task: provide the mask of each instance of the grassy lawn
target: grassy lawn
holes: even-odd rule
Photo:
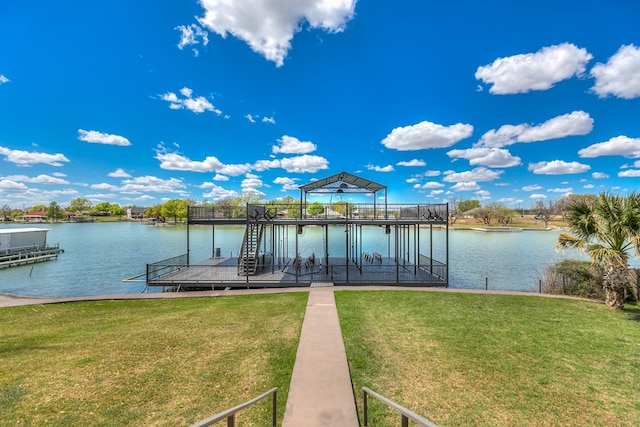
[[[614,311],[600,304],[582,301],[533,297],[425,292],[379,291],[362,292],[338,291],[336,297],[352,378],[360,412],[362,403],[361,387],[366,386],[442,426],[637,426],[640,419],[640,307],[633,306],[624,311]],[[370,426],[400,425],[398,416],[376,401],[370,401]]]
[[[279,420],[282,419],[307,299],[306,292],[277,295],[143,301],[94,302],[0,309],[0,425],[178,426],[191,424],[278,386]],[[271,406],[269,399],[242,413],[237,417],[240,425],[269,426]]]

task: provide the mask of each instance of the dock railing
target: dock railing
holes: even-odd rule
[[[146,269],[146,277],[147,281],[152,280],[180,269],[184,267],[188,266],[187,261],[187,254],[177,256],[155,263],[147,264]]]
[[[236,414],[246,408],[255,404],[271,395],[272,395],[272,426],[276,427],[277,423],[277,387],[276,387],[252,399],[234,407],[226,410],[206,419],[191,425],[191,427],[207,427],[226,419],[227,423],[227,427],[235,427],[235,418]]]
[[[438,427],[437,425],[383,396],[373,391],[366,387],[362,387],[363,393],[363,419],[364,427],[368,427],[368,396],[370,395],[394,410],[400,413],[401,417],[400,424],[401,427],[408,427],[410,420],[421,426],[428,427]]]

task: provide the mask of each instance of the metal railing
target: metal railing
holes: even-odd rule
[[[147,264],[146,269],[146,277],[147,281],[157,278],[182,268],[188,266],[187,261],[187,254],[177,256],[161,261],[155,263]]]
[[[352,219],[369,220],[380,219],[397,220],[407,220],[430,223],[446,223],[448,216],[448,204],[392,204],[382,205],[351,203],[320,204],[313,208],[311,204],[302,205],[298,202],[290,204],[266,204],[262,205],[254,204],[247,206],[190,206],[188,210],[188,221],[245,219],[249,214],[249,219],[264,219],[268,220],[281,218],[290,219]]]
[[[362,387],[363,393],[363,417],[364,427],[368,427],[368,395],[372,396],[392,409],[400,413],[401,416],[400,427],[408,427],[410,420],[421,426],[428,427],[439,427],[430,421],[399,405],[387,398],[373,391],[366,387]]]
[[[277,387],[276,387],[252,399],[234,407],[226,410],[206,419],[191,425],[191,427],[204,427],[209,426],[226,419],[227,421],[227,427],[235,427],[235,415],[242,410],[264,399],[270,395],[272,395],[272,426],[276,427],[277,421]]]

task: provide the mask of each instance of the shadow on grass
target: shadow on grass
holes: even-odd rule
[[[635,302],[637,303],[629,304],[625,304],[623,311],[628,315],[630,320],[634,320],[635,321],[640,322],[640,302]]]

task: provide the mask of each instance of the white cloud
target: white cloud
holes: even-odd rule
[[[539,185],[532,185],[528,186],[522,187],[522,190],[525,191],[529,192],[530,191],[534,191],[542,189],[543,188]]]
[[[635,98],[640,96],[640,48],[632,45],[624,45],[610,58],[606,64],[598,63],[590,70],[591,76],[595,78],[596,82],[591,90],[601,97],[605,97],[612,95],[620,98],[629,99]]]
[[[31,177],[24,175],[10,175],[3,178],[6,179],[18,182],[24,182],[40,184],[51,184],[64,185],[69,184],[69,181],[62,179],[43,174],[41,174],[35,177]]]
[[[227,176],[220,174],[216,174],[213,178],[214,181],[221,181],[219,182],[229,181],[229,179]]]
[[[354,14],[356,0],[290,0],[285,2],[266,0],[199,0],[205,12],[198,20],[200,24],[224,38],[229,34],[246,42],[252,49],[277,65],[282,66],[285,58],[291,46],[291,42],[295,33],[301,29],[301,22],[306,21],[310,28],[319,28],[331,33],[341,32]]]
[[[31,152],[20,150],[14,150],[0,146],[0,155],[6,156],[6,160],[18,166],[30,166],[34,164],[40,164],[38,163],[47,164],[53,166],[62,166],[64,162],[70,162],[63,154],[50,154],[38,152]]]
[[[546,195],[538,193],[535,193],[530,196],[531,199],[546,199],[547,197]]]
[[[297,190],[299,186],[297,185],[296,181],[298,180],[297,178],[293,179],[288,177],[276,177],[273,182],[274,184],[281,185],[282,187],[282,191],[284,191]]]
[[[622,156],[630,158],[635,158],[640,157],[640,138],[632,138],[622,135],[610,139],[607,141],[594,144],[578,151],[578,156],[585,158],[593,158],[603,156]]]
[[[245,114],[245,118],[251,123],[256,123],[256,121],[251,114],[247,114],[246,116]]]
[[[587,165],[576,162],[567,162],[559,160],[554,160],[549,162],[544,161],[535,163],[530,163],[528,169],[535,174],[553,175],[572,174],[583,173],[591,169],[591,167]]]
[[[640,177],[640,170],[636,169],[628,169],[618,173],[618,177]]]
[[[442,181],[449,182],[474,182],[491,181],[499,178],[503,171],[497,171],[485,168],[486,167],[480,167],[474,169],[470,171],[458,172],[449,171],[445,172],[445,176]]]
[[[211,199],[215,201],[222,199],[232,198],[238,196],[237,192],[233,190],[229,190],[222,187],[209,182],[203,183],[200,188],[211,190],[209,192],[203,193],[203,197]]]
[[[4,84],[9,82],[10,80],[6,77],[4,75],[0,74],[0,84]]]
[[[280,164],[282,168],[291,173],[314,173],[320,170],[328,169],[328,160],[322,157],[314,155],[308,155],[304,155],[290,158],[281,159]]]
[[[393,172],[394,170],[393,166],[391,165],[387,165],[383,167],[381,166],[369,164],[365,167],[369,170],[379,172]]]
[[[90,188],[99,190],[118,191],[120,187],[111,184],[105,183],[101,183],[99,184],[94,184],[90,186]]]
[[[263,187],[263,182],[258,175],[247,173],[242,181],[241,185],[243,192],[248,190],[251,191],[257,191],[257,189]]]
[[[82,129],[78,129],[78,139],[85,142],[92,143],[96,143],[109,145],[124,146],[130,146],[131,142],[126,138],[122,136],[111,134],[103,133],[95,130],[87,131]]]
[[[547,189],[548,192],[558,193],[562,193],[566,194],[574,192],[572,187],[567,187],[565,188],[555,188]]]
[[[124,193],[136,194],[149,192],[166,193],[175,193],[184,194],[183,189],[187,187],[182,180],[175,178],[163,179],[153,176],[142,176],[123,180],[121,187],[117,190]]]
[[[457,192],[464,191],[473,191],[480,190],[480,187],[476,182],[472,181],[467,182],[463,181],[457,183],[451,187],[452,190]]]
[[[444,184],[438,182],[432,181],[431,181],[422,185],[418,184],[416,184],[412,187],[415,189],[431,189],[440,188],[444,187]]]
[[[609,178],[609,175],[607,173],[601,172],[593,172],[592,175],[593,178],[596,179],[604,179]]]
[[[520,157],[514,156],[507,150],[503,149],[483,147],[475,147],[477,148],[451,150],[446,154],[452,158],[462,158],[468,160],[471,165],[478,165],[492,167],[505,168],[520,165],[521,161]]]
[[[264,123],[268,123],[275,124],[275,118],[273,117],[263,117],[261,121]]]
[[[259,160],[254,163],[253,168],[257,171],[264,171],[270,169],[280,168],[281,166],[281,161],[277,159],[273,159],[275,160]]]
[[[114,171],[107,174],[107,176],[114,178],[129,178],[132,176],[129,174],[121,168],[119,168]]]
[[[174,92],[168,92],[160,96],[162,100],[166,101],[170,103],[169,108],[174,109],[187,109],[197,114],[207,111],[211,111],[218,115],[222,115],[222,111],[218,109],[208,100],[202,96],[195,98],[192,97],[192,89],[185,87],[180,90],[180,92],[183,98],[179,98]]]
[[[180,31],[181,35],[180,40],[177,46],[181,50],[186,46],[192,46],[199,45],[201,42],[204,47],[208,44],[208,32],[196,24],[192,24],[187,26],[181,25],[174,28],[179,31]],[[199,51],[195,48],[191,48],[195,56],[199,56]]]
[[[459,141],[468,137],[473,133],[473,125],[459,123],[451,126],[445,126],[426,121],[414,125],[395,128],[381,142],[386,148],[402,151],[406,151],[419,150],[433,148],[444,148],[452,146]]]
[[[532,126],[528,124],[512,125],[503,125],[498,130],[493,129],[485,133],[474,146],[499,148],[520,142],[524,143],[537,142],[577,135],[585,135],[591,132],[593,128],[593,120],[588,113],[581,111],[573,111],[573,112],[555,117],[537,126]]]
[[[197,172],[215,172],[233,176],[238,176],[246,173],[251,170],[251,165],[247,164],[224,164],[214,156],[207,156],[203,161],[194,161],[183,155],[176,153],[167,152],[163,145],[156,150],[156,159],[160,161],[160,168],[167,170],[175,170]]]
[[[281,153],[290,154],[304,154],[312,152],[317,149],[317,145],[309,141],[301,141],[297,138],[286,135],[284,135],[279,139],[277,140],[279,144],[272,147],[272,152],[275,154]]]
[[[418,159],[413,159],[409,161],[401,161],[396,163],[397,166],[412,167],[419,167],[426,166],[426,162],[424,160]]]
[[[585,71],[586,64],[594,57],[587,50],[568,43],[545,47],[535,53],[522,54],[496,59],[492,64],[478,67],[474,78],[481,80],[486,84],[491,84],[490,93],[495,94],[509,94],[524,93],[534,90],[548,90],[558,82],[576,76],[581,76]]]

